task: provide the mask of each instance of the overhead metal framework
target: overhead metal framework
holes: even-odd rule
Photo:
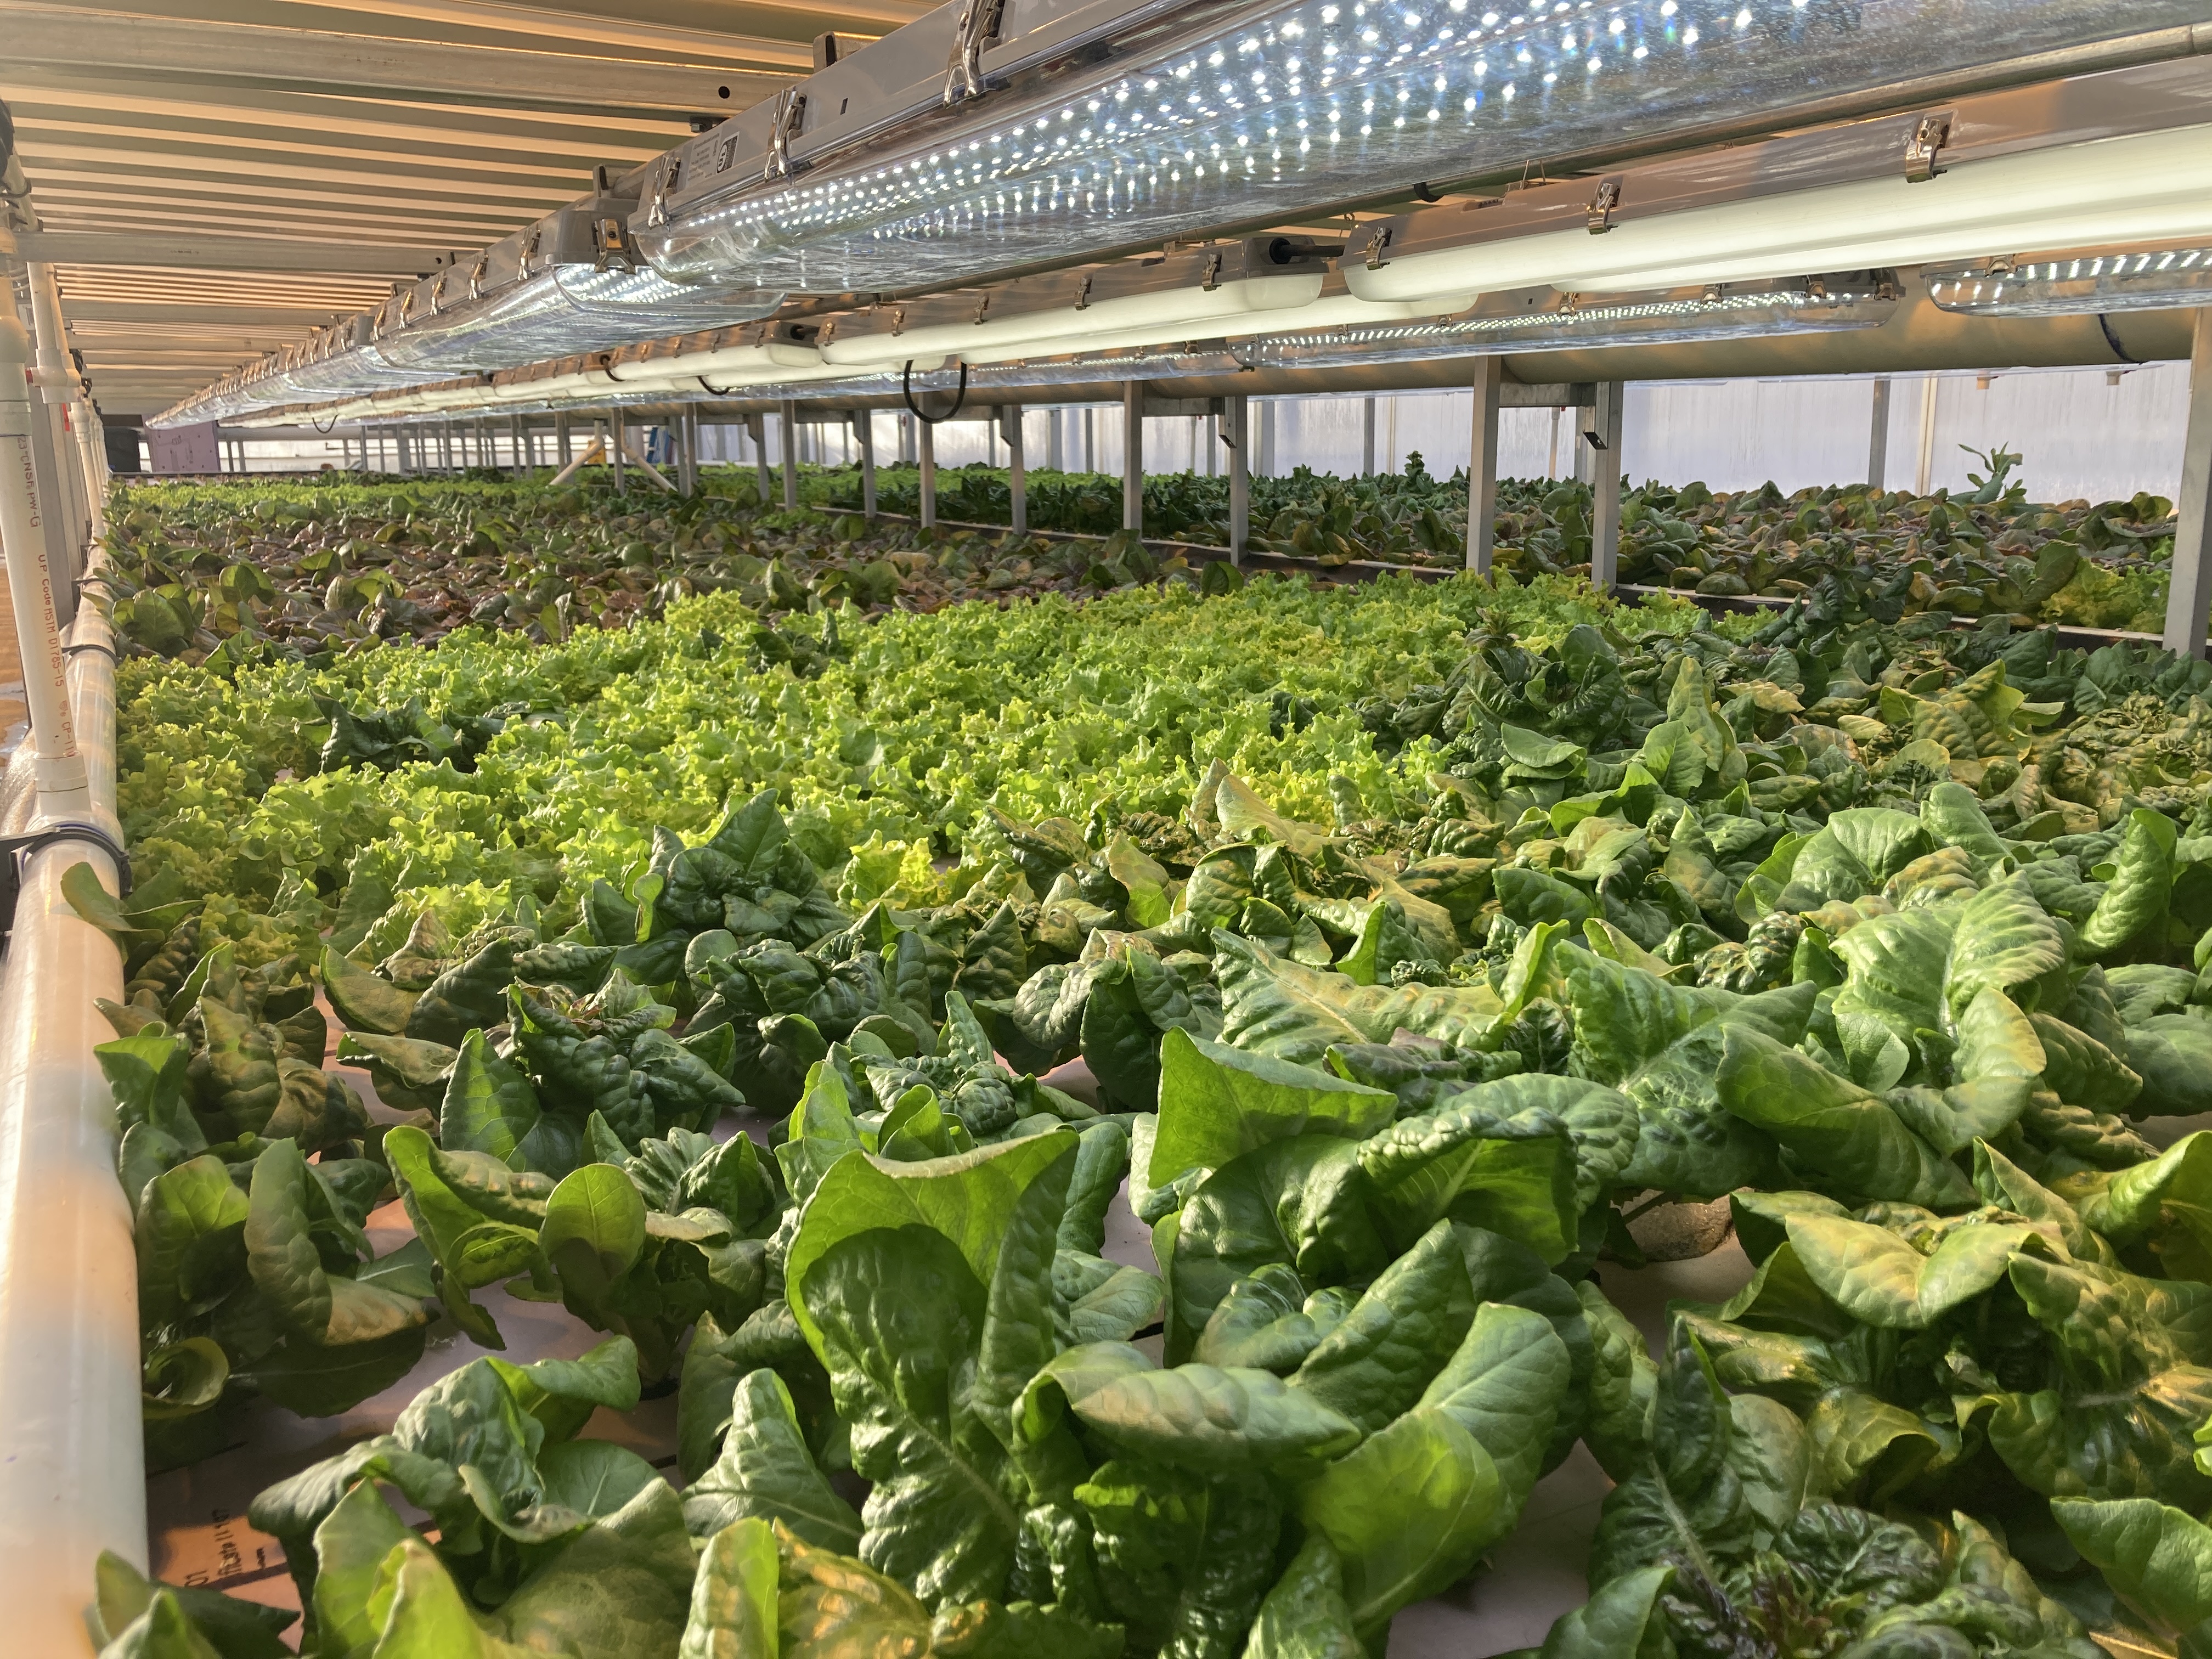
[[[589,190],[594,168],[628,172],[684,139],[693,118],[718,120],[768,98],[813,69],[816,37],[872,40],[929,9],[917,0],[624,0],[544,6],[501,0],[160,0],[125,6],[0,1],[0,87],[48,242],[22,251],[61,270],[64,304],[110,413],[150,413],[271,348],[303,340],[311,326],[377,304],[400,282],[485,245]],[[117,336],[94,323],[139,325]]]

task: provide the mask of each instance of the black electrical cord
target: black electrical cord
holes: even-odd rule
[[[2108,316],[2104,313],[2098,313],[2098,322],[2106,341],[2120,362],[2140,367],[2142,361],[2130,355],[2120,342],[2112,328]]]
[[[945,414],[933,416],[924,412],[915,401],[910,383],[912,360],[908,360],[902,371],[902,394],[907,408],[918,419],[929,425],[942,423],[957,416],[963,405],[969,381],[968,364],[961,363],[958,386],[952,405]]]

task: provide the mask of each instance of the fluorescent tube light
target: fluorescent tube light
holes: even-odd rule
[[[1586,1],[1502,18],[1474,0],[1280,0],[1229,21],[1200,8],[1182,25],[1129,32],[1131,45],[1067,55],[911,131],[809,158],[815,99],[778,127],[768,165],[733,166],[738,139],[708,133],[659,163],[653,207],[631,226],[641,253],[676,281],[786,288],[797,293],[902,292],[1296,214],[1448,179],[1517,169],[1527,159],[1641,144],[1795,107],[2203,20],[2199,0],[2150,0],[2121,9],[2088,0],[1969,1],[1935,9],[1899,0],[1817,5],[1780,0],[1636,0],[1601,7]]]
[[[1930,180],[1908,184],[1900,174],[1617,222],[1604,236],[1577,230],[1511,237],[1390,259],[1374,270],[1349,257],[1343,262],[1346,283],[1364,299],[1406,301],[1465,289],[1490,292],[1542,283],[1583,291],[1633,291],[1706,283],[1773,280],[1810,270],[1907,265],[1972,258],[1994,246],[2033,249],[2212,237],[2212,126],[2198,126],[1961,161]]]
[[[2046,259],[1990,261],[1972,266],[1923,269],[1922,277],[1931,301],[1942,310],[1978,316],[2022,317],[2192,307],[2212,304],[2212,248],[2195,247],[2065,255]]]
[[[510,288],[430,315],[417,313],[378,338],[375,347],[386,361],[404,368],[424,368],[444,374],[514,368],[553,356],[607,349],[663,337],[706,331],[769,316],[784,297],[749,288],[708,289],[682,287],[650,270],[594,270],[589,266],[557,266]]]
[[[1541,305],[1433,323],[1349,326],[1325,332],[1274,335],[1243,343],[1233,350],[1249,368],[1329,368],[1505,353],[1686,343],[1880,327],[1897,312],[1895,273],[1861,271],[1824,276],[1783,286],[1694,288],[1650,295],[1583,296],[1550,294]]]

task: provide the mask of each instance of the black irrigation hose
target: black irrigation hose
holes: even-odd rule
[[[915,401],[910,383],[912,360],[907,360],[902,372],[902,394],[907,408],[919,420],[932,426],[951,420],[957,416],[964,404],[969,376],[968,366],[964,362],[961,364],[958,387],[951,407],[943,415],[933,416],[924,412]]]

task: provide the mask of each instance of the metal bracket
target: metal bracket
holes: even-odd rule
[[[890,331],[892,337],[896,337],[904,331],[907,313],[904,306],[892,307],[892,325]]]
[[[779,177],[788,178],[793,171],[789,151],[790,141],[799,135],[806,107],[806,95],[793,88],[787,88],[778,96],[778,102],[772,116],[769,144],[761,178],[763,184]]]
[[[471,269],[469,278],[469,295],[471,300],[481,299],[483,282],[487,271],[488,258],[480,256]]]
[[[615,216],[603,216],[593,219],[594,268],[600,270],[635,271],[638,265],[638,258],[623,220]]]
[[[1376,233],[1367,248],[1365,258],[1366,268],[1371,270],[1382,270],[1388,263],[1384,256],[1392,239],[1392,228],[1385,226]]]
[[[1092,283],[1092,275],[1086,273],[1080,277],[1073,308],[1078,311],[1088,308]]]
[[[1204,277],[1200,285],[1202,291],[1210,293],[1215,291],[1219,286],[1218,279],[1223,262],[1223,254],[1217,249],[1210,253],[1206,266]]]
[[[973,320],[975,325],[980,326],[987,321],[992,295],[987,291],[979,298]]]
[[[1594,235],[1605,234],[1613,228],[1612,216],[1621,202],[1623,185],[1619,175],[1601,179],[1591,200],[1586,206],[1586,222],[1589,232]]]
[[[980,57],[985,46],[996,41],[1005,0],[964,0],[957,20],[940,102],[947,106],[981,96],[985,89],[980,69]]]
[[[1804,288],[1807,297],[1817,300],[1826,299],[1827,289],[1824,277],[1814,276],[1805,278]]]
[[[668,192],[675,188],[681,175],[682,160],[680,155],[671,159],[657,175],[653,194],[647,215],[647,228],[665,227],[668,221],[666,201]]]
[[[1953,118],[1948,113],[1923,115],[1919,119],[1904,153],[1904,176],[1907,183],[1926,182],[1946,171],[1938,163],[1941,151],[1949,142]]]

